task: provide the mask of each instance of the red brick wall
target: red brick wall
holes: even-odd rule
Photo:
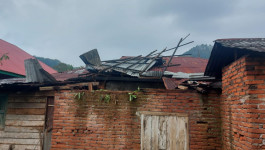
[[[265,57],[244,57],[239,59],[223,69],[223,87],[222,91],[223,99],[221,103],[222,129],[223,149],[252,149],[265,149],[265,82]]]
[[[84,101],[74,100],[74,94],[82,91],[76,91],[64,90],[56,93],[55,98],[54,127],[52,137],[52,149],[73,149],[77,148],[82,149],[129,149],[127,150],[135,149],[140,150],[140,132],[141,128],[140,121],[140,117],[136,115],[136,112],[141,111],[168,112],[187,113],[189,117],[189,129],[190,149],[194,150],[221,149],[221,135],[220,100],[217,94],[201,95],[194,91],[188,90],[146,90],[138,95],[136,100],[130,102],[128,96],[128,92],[121,92],[97,91],[93,93],[85,94]],[[109,103],[102,101],[100,96],[110,93],[111,99]]]

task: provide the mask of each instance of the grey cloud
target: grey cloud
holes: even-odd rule
[[[191,32],[190,40],[195,40],[195,44],[180,49],[180,53],[197,44],[206,43],[212,43],[213,40],[229,36],[256,36],[260,35],[265,23],[260,16],[264,16],[264,2],[259,0],[249,1],[245,0],[223,1],[204,0],[200,1],[184,0],[147,0],[143,1],[137,0],[129,1],[119,0],[111,1],[105,0],[97,1],[77,0],[79,1],[67,0],[8,0],[10,1],[0,0],[0,38],[15,44],[33,55],[60,59],[65,62],[78,66],[83,64],[77,56],[93,48],[98,48],[102,59],[109,59],[118,58],[123,55],[133,55],[146,54],[155,49],[161,50],[166,46],[171,47],[175,46],[179,38]]]

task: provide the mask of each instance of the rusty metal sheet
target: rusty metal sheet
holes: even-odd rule
[[[83,68],[79,69],[77,69],[73,70],[60,73],[56,73],[51,75],[58,81],[64,81],[72,78],[76,78],[80,75],[89,73],[90,72]]]
[[[164,83],[164,84],[166,88],[166,89],[173,90],[171,89],[176,89],[180,83],[181,83],[187,80],[188,79],[177,79],[164,77],[162,78]]]
[[[172,65],[171,66],[167,68],[167,72],[168,71],[176,73],[178,72],[191,73],[203,73],[205,70],[206,66],[209,60],[201,58],[187,57],[173,57],[173,58],[170,65]],[[169,61],[169,57],[163,57],[163,59],[165,62],[163,66],[157,66],[150,69],[150,70],[155,71],[162,71],[163,68],[165,64]]]

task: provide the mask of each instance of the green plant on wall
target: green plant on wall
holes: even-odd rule
[[[104,98],[104,102],[109,103],[111,98],[112,97],[108,94],[106,94]]]
[[[132,93],[128,93],[129,97],[129,101],[133,101],[133,100],[137,99],[137,97],[136,92],[137,94],[140,90],[140,87],[138,87],[137,90],[133,91]]]
[[[131,101],[137,98],[137,96],[133,93],[128,93],[129,97],[129,101]]]
[[[83,100],[85,93],[83,92],[79,92],[75,94],[74,97],[75,100]]]
[[[111,99],[111,96],[108,94],[104,95],[100,95],[99,98],[100,101],[104,101],[105,103],[109,103]]]

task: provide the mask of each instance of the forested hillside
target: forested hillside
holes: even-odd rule
[[[72,70],[74,69],[72,65],[64,63],[56,59],[45,58],[43,57],[33,56],[44,63],[49,66],[56,70],[56,71],[61,72]]]
[[[47,65],[51,67],[53,67],[61,63],[62,63],[62,62],[56,59],[45,58],[43,57],[33,56],[36,58],[41,61]]]
[[[198,45],[194,47],[187,51],[188,52],[183,53],[184,55],[191,54],[188,56],[194,57],[198,57],[202,58],[209,59],[211,52],[211,51],[213,47],[212,45],[202,44],[200,45]]]

